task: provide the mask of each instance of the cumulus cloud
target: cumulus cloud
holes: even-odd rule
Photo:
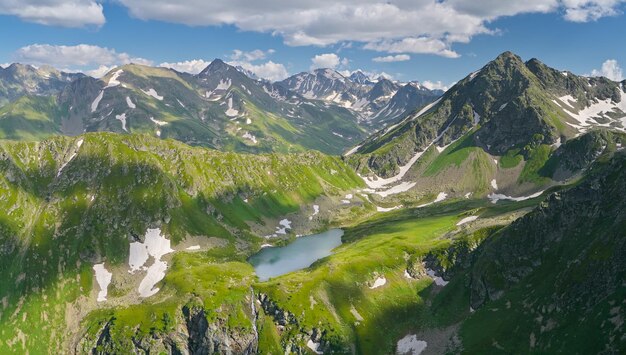
[[[71,46],[43,44],[33,44],[18,49],[13,55],[14,59],[20,62],[37,65],[49,65],[59,68],[99,66],[103,65],[107,66],[133,63],[147,65],[152,65],[151,61],[143,58],[135,57],[123,52],[119,53],[112,49],[92,45],[82,44]]]
[[[565,7],[565,12],[564,17],[568,20],[574,22],[584,22],[595,21],[603,17],[618,15],[620,13],[619,9],[619,5],[625,1],[621,0],[599,0],[595,1],[581,0],[563,0]]]
[[[601,69],[599,70],[594,69],[591,74],[591,76],[602,76],[614,81],[621,81],[624,79],[623,75],[623,71],[616,60],[610,59],[605,61],[602,65]]]
[[[258,77],[271,81],[279,81],[284,79],[288,77],[289,73],[284,65],[280,63],[276,63],[270,60],[270,61],[263,63],[258,64],[254,64],[249,62],[229,62],[228,64],[241,67],[246,70],[250,71]]]
[[[450,87],[454,85],[456,83],[454,83],[447,85],[443,83],[441,82],[443,81],[433,81],[427,80],[423,82],[421,82],[421,85],[430,90],[440,90],[447,91]]]
[[[346,0],[339,2],[332,0],[301,1],[275,0],[270,2],[242,0],[218,1],[191,0],[172,6],[170,0],[118,0],[135,16],[142,19],[154,19],[191,25],[232,25],[242,30],[268,33],[281,36],[288,45],[310,45],[323,46],[347,42],[363,43],[368,49],[392,53],[428,53],[449,57],[458,57],[457,53],[451,48],[454,43],[467,43],[475,35],[497,33],[496,29],[490,28],[490,24],[498,18],[527,13],[561,13],[567,21],[584,22],[618,14],[620,7],[626,0],[536,0],[514,1],[490,0],[431,0],[382,2],[378,0]]]
[[[257,49],[250,51],[243,51],[236,48],[230,56],[230,61],[227,63],[233,66],[240,67],[252,73],[256,76],[271,81],[277,81],[285,79],[289,74],[286,68],[283,64],[274,62],[270,60],[259,64],[259,61],[263,60],[275,53],[274,49],[263,50]]]
[[[195,60],[190,60],[178,62],[164,62],[159,64],[160,67],[170,68],[178,71],[193,74],[198,74],[207,67],[210,63],[210,61],[206,61],[201,59],[193,59]]]
[[[349,60],[346,58],[340,58],[337,54],[331,53],[322,54],[316,55],[311,59],[312,63],[310,67],[311,70],[322,68],[328,68],[335,69],[341,66],[346,66],[349,64]]]
[[[258,49],[246,52],[238,49],[235,49],[230,57],[234,61],[239,61],[241,60],[250,62],[265,59],[276,51],[272,49],[265,51]]]
[[[385,63],[392,62],[396,62],[407,61],[411,59],[412,58],[408,55],[404,54],[401,54],[397,55],[393,55],[378,57],[371,59],[375,62],[381,62]]]
[[[80,27],[88,25],[100,26],[105,23],[105,18],[102,5],[93,0],[0,0],[0,14],[16,16],[25,21],[48,25],[67,27]]]

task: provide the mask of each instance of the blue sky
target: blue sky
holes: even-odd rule
[[[315,67],[328,66],[346,72],[361,69],[374,75],[384,73],[400,80],[418,80],[446,86],[480,67],[503,51],[510,50],[527,59],[536,57],[551,66],[581,74],[603,74],[620,80],[619,64],[626,63],[626,21],[623,0],[527,0],[523,3],[494,0],[456,0],[338,1],[275,0],[263,2],[244,0],[206,2],[199,0],[190,0],[172,8],[167,0],[120,0],[103,2],[95,0],[0,0],[0,33],[6,34],[0,46],[0,63],[19,61],[38,65],[49,64],[61,69],[81,70],[96,75],[118,65],[133,61],[157,66],[163,63],[180,70],[197,71],[214,58],[220,58],[248,68],[269,79],[276,79]],[[22,10],[29,6],[37,11]]]

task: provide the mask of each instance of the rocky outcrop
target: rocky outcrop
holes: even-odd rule
[[[564,192],[554,193],[533,211],[491,237],[477,250],[471,272],[471,306],[477,308],[492,300],[497,300],[510,288],[526,281],[539,270],[548,268],[550,274],[539,279],[554,278],[555,284],[547,286],[552,293],[551,297],[561,310],[578,310],[591,308],[595,303],[616,291],[622,283],[619,275],[626,273],[626,239],[623,234],[623,226],[626,220],[626,154],[617,153],[609,162],[599,162],[590,169],[589,175],[585,182]]]
[[[182,308],[173,331],[163,333],[155,330],[149,334],[141,334],[137,332],[129,337],[111,334],[111,327],[115,321],[114,317],[103,324],[93,338],[88,335],[84,336],[74,348],[75,354],[103,354],[124,353],[143,354],[162,353],[176,355],[241,354],[256,354],[258,350],[258,334],[254,331],[229,327],[226,321],[222,320],[209,322],[204,308],[196,305],[186,305]]]

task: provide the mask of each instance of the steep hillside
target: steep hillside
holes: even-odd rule
[[[0,107],[14,101],[23,96],[28,95],[55,95],[65,87],[69,82],[85,76],[83,74],[62,72],[50,67],[44,67],[36,68],[32,66],[15,63],[5,68],[0,67]]]
[[[11,114],[0,116],[3,136],[15,139],[29,139],[46,137],[56,134],[76,135],[86,132],[106,131],[122,133],[147,133],[164,138],[173,138],[186,143],[232,151],[255,152],[294,152],[312,149],[336,155],[367,136],[367,130],[358,124],[353,112],[341,107],[307,99],[295,93],[270,83],[251,79],[236,68],[216,59],[201,73],[194,76],[163,68],[156,68],[132,64],[113,69],[100,80],[84,76],[66,83],[55,92],[33,93],[10,102],[3,109]],[[29,111],[36,112],[47,124],[33,125]],[[41,107],[41,95],[47,95],[48,107]]]
[[[408,186],[409,182],[433,193],[437,191],[490,194],[503,196],[530,195],[575,175],[573,170],[579,171],[585,167],[583,163],[566,173],[551,166],[558,157],[550,158],[576,143],[582,134],[590,133],[587,139],[613,141],[613,135],[623,137],[626,114],[626,86],[603,78],[586,78],[548,68],[535,59],[525,63],[513,53],[506,52],[479,70],[459,82],[437,101],[409,115],[399,123],[378,132],[347,153],[347,160],[363,175],[367,175],[368,185],[375,190],[401,181]],[[615,133],[592,133],[599,129],[609,130]],[[591,158],[581,156],[587,165]]]
[[[612,159],[605,159],[594,166],[587,181],[565,192],[553,194],[532,212],[488,239],[477,251],[469,276],[471,306],[479,311],[463,324],[461,331],[464,349],[469,352],[491,352],[584,353],[620,353],[626,351],[626,334],[623,322],[626,312],[624,279],[626,275],[626,219],[624,195],[626,191],[626,156],[621,151]]]
[[[4,280],[0,287],[0,352],[46,353],[51,349],[75,348],[80,351],[125,352],[131,349],[162,349],[152,339],[160,333],[165,340],[173,329],[185,326],[187,336],[175,335],[185,349],[195,346],[193,332],[208,326],[216,349],[238,352],[249,345],[254,324],[250,307],[250,285],[254,278],[251,267],[241,262],[263,243],[273,243],[320,226],[328,216],[343,208],[339,200],[345,191],[360,187],[363,182],[338,159],[312,152],[295,155],[241,155],[188,147],[178,142],[145,136],[96,133],[73,138],[61,137],[36,143],[0,142],[0,246],[0,271]],[[288,218],[294,223],[283,238],[276,232],[279,220]],[[309,220],[312,202],[324,206],[318,218]],[[241,339],[236,345],[224,339]],[[273,232],[277,237],[260,238]],[[165,281],[157,283],[167,274]]]
[[[318,69],[311,72],[303,72],[288,78],[276,84],[310,99],[320,100],[329,104],[338,105],[347,108],[356,115],[363,125],[376,130],[394,123],[399,119],[415,109],[430,103],[437,99],[443,93],[436,90],[430,90],[415,82],[402,84],[382,77],[372,80],[360,71],[354,72],[349,78],[332,69]]]

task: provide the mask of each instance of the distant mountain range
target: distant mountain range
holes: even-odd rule
[[[261,80],[242,68],[237,68],[217,59],[196,76],[169,69],[130,64],[112,70],[100,79],[78,74],[64,73],[51,68],[37,68],[28,65],[14,64],[5,69],[0,68],[0,137],[11,139],[41,139],[55,134],[76,135],[86,132],[105,131],[124,133],[143,133],[224,150],[252,152],[287,152],[314,149],[327,153],[338,154],[368,136],[371,132],[394,122],[407,113],[436,99],[442,92],[429,90],[416,83],[401,84],[383,78],[372,80],[359,71],[347,78],[332,69],[320,69],[310,73],[301,73],[278,83]]]

